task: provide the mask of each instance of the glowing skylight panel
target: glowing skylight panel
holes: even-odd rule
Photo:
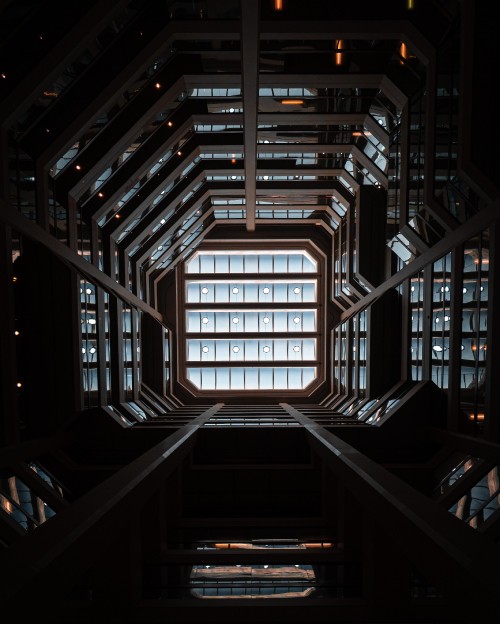
[[[201,391],[227,390],[232,391],[304,390],[317,378],[318,350],[318,292],[319,268],[317,259],[305,249],[269,250],[260,248],[252,250],[201,250],[193,255],[186,264],[184,297],[185,303],[185,366],[187,380]]]
[[[187,264],[187,273],[312,273],[317,272],[317,263],[307,252],[297,251],[283,251],[249,252],[231,251],[222,253],[214,252],[201,252],[195,255]]]

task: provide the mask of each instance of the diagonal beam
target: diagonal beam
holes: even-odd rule
[[[258,104],[259,22],[259,4],[251,0],[241,0],[241,22],[242,26],[241,41],[242,82],[243,94],[244,116],[244,150],[245,172],[246,218],[246,225],[247,231],[255,231],[256,176],[257,115]]]
[[[22,594],[36,595],[41,604],[53,604],[54,596],[58,599],[80,579],[83,570],[88,569],[99,557],[100,548],[97,544],[111,543],[117,526],[125,524],[132,525],[133,516],[129,514],[129,509],[141,509],[152,493],[164,484],[166,478],[177,467],[193,446],[197,432],[224,404],[219,403],[212,406],[169,435],[162,441],[80,498],[74,503],[16,543],[3,558],[1,580],[5,595],[14,606]]]
[[[499,589],[499,576],[495,568],[497,548],[477,531],[471,531],[466,524],[459,522],[447,511],[378,464],[289,404],[279,404],[307,430],[312,446],[355,495],[370,514],[376,509],[376,519],[390,531],[395,545],[425,574],[446,592],[460,607],[465,606],[475,592],[481,592],[481,601],[490,608],[492,603],[498,603]]]

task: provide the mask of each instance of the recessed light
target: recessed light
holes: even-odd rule
[[[267,353],[270,351],[270,347],[268,346],[264,346],[263,349],[264,352]]]
[[[239,323],[239,319],[238,317],[234,317],[233,316],[232,321],[234,324],[238,324]]]
[[[209,347],[207,346],[203,346],[202,348],[202,352],[204,353],[208,353],[209,351]]]
[[[209,320],[207,317],[203,317],[201,320],[203,324],[208,324]]]

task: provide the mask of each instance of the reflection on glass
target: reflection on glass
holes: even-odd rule
[[[411,315],[411,379],[417,381],[422,381],[423,341],[424,313],[424,271],[422,271],[410,279],[409,295]]]
[[[460,459],[438,484],[434,491],[437,493],[442,494],[447,491],[462,477],[464,476],[467,471],[477,464],[478,459],[466,454],[465,456]]]
[[[283,599],[302,598],[309,596],[314,592],[317,581],[316,574],[312,565],[308,564],[272,564],[273,550],[277,549],[298,550],[302,551],[311,548],[332,548],[332,544],[320,543],[308,544],[272,542],[268,543],[236,543],[212,543],[198,546],[198,550],[205,552],[210,551],[237,549],[242,550],[268,550],[270,558],[269,564],[258,564],[196,565],[192,567],[190,578],[191,592],[194,597],[205,599],[230,598],[279,598]]]
[[[499,466],[492,469],[484,476],[462,497],[448,510],[471,527],[476,528],[482,524],[500,508],[500,493]]]
[[[10,477],[0,478],[0,509],[7,514],[25,530],[30,530],[35,528],[56,514],[54,510],[50,507],[32,490],[20,479],[14,475]]]
[[[432,323],[431,354],[432,380],[437,386],[444,389],[448,389],[449,355],[449,349],[451,318],[450,304],[451,300],[451,253],[433,263]]]
[[[476,432],[481,429],[485,416],[485,398],[486,366],[488,353],[487,346],[487,333],[489,258],[489,230],[485,230],[464,244],[462,287],[462,321],[461,344],[460,397],[460,405],[467,418],[466,426],[471,424]]]

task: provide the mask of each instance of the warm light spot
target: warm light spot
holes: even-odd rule
[[[182,156],[182,152],[180,151],[178,151],[177,154],[178,156]]]
[[[21,335],[19,334],[21,333],[17,330],[13,333],[17,336]]]
[[[58,93],[57,92],[49,91],[44,91],[43,94],[46,97],[58,97]]]
[[[80,165],[76,165],[75,168],[75,169],[79,171],[81,170],[81,166]]]
[[[485,419],[485,414],[483,413],[478,413],[477,416],[477,421],[484,421]],[[468,417],[470,421],[472,421],[476,420],[476,415],[473,413],[469,413],[469,415]]]
[[[363,133],[358,131],[356,131],[352,133],[352,136],[355,137],[359,137],[363,136]]]
[[[304,100],[300,99],[283,99],[282,101],[281,99],[281,104],[288,105],[300,105],[304,104]]]
[[[6,77],[7,77],[5,73],[2,73],[1,76],[2,79],[6,79]]]
[[[476,345],[472,345],[471,348],[472,351],[476,351],[477,350],[477,346]]]
[[[234,158],[232,158],[231,161],[232,164],[235,164],[236,163],[236,159]]]
[[[408,53],[406,44],[403,42],[400,47],[399,50],[400,56],[404,59],[406,60],[408,57]],[[404,65],[404,61],[402,60],[400,60],[400,64],[403,65]]]
[[[104,196],[105,195],[101,192],[99,192],[98,195],[98,197],[103,198]]]
[[[22,383],[20,382],[19,382],[16,384],[18,388],[21,388],[22,387]]]
[[[276,11],[280,11],[283,10],[283,0],[274,0],[274,8]]]
[[[155,85],[156,90],[157,89],[160,89],[161,88],[161,84],[157,82]]]
[[[407,9],[409,10],[413,10],[415,7],[415,0],[407,0]]]
[[[337,51],[335,54],[335,65],[339,66],[342,65],[343,59],[342,53],[341,50],[345,49],[345,44],[343,40],[336,40],[335,43],[335,48]]]
[[[12,279],[13,282],[17,282],[18,279],[17,276],[13,276]]]
[[[115,218],[118,219],[122,218],[121,217],[121,215],[117,213],[116,215],[115,213]]]
[[[168,121],[167,124],[170,128],[171,127],[173,126],[173,122],[172,121]]]

